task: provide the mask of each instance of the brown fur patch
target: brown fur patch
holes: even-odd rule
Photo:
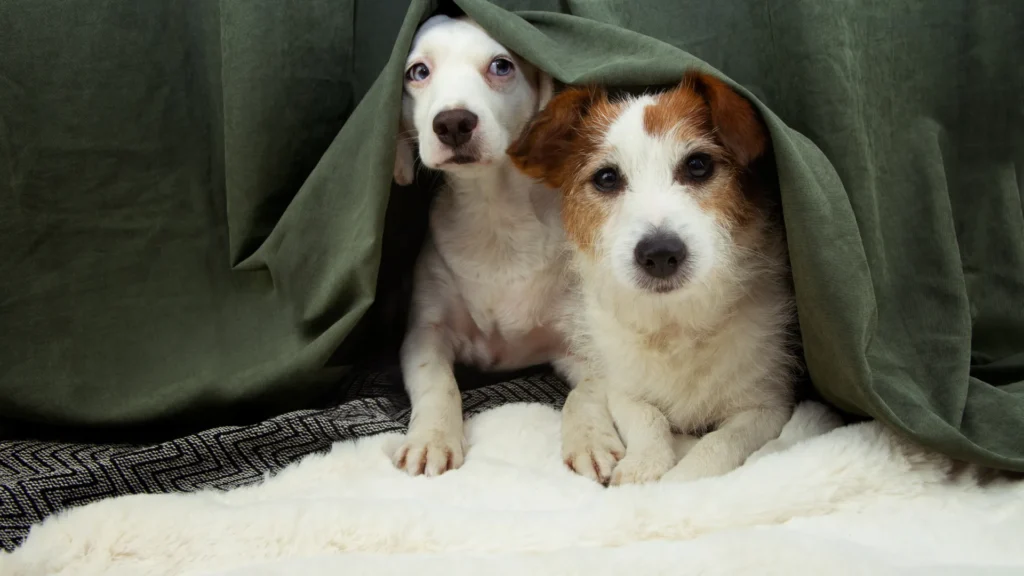
[[[676,139],[688,141],[703,140],[715,143],[722,148],[714,155],[716,174],[702,184],[698,201],[703,209],[716,215],[719,220],[732,230],[753,228],[758,215],[757,205],[743,190],[741,174],[767,147],[767,132],[752,104],[719,79],[691,71],[675,89],[660,94],[643,112],[643,129],[653,136],[673,135]],[[622,112],[623,104],[610,102],[606,91],[593,87],[567,89],[556,96],[507,151],[513,162],[524,173],[563,191],[562,216],[567,235],[584,252],[593,254],[597,232],[608,217],[613,196],[603,196],[595,192],[590,181],[606,130]]]
[[[608,216],[609,207],[607,199],[593,194],[590,188],[590,174],[586,172],[588,160],[596,154],[601,143],[603,134],[618,115],[621,107],[610,102],[605,90],[591,87],[569,89],[554,97],[535,119],[520,138],[508,148],[508,153],[514,164],[526,174],[563,191],[562,218],[567,235],[584,252],[593,253],[593,245],[597,231]]]
[[[591,182],[593,173],[600,167],[592,165],[593,159],[599,156],[605,133],[622,111],[623,105],[610,102],[605,93],[591,107],[578,126],[578,137],[570,151],[572,173],[567,175],[570,185],[563,185],[563,222],[567,235],[581,251],[593,255],[597,233],[608,217],[611,207],[609,198],[596,193]]]
[[[728,178],[727,183],[712,186],[697,199],[702,210],[714,214],[717,220],[731,230],[748,226],[757,217],[757,209],[749,196],[743,191],[729,167],[719,167],[720,172],[717,176],[720,183],[723,178]],[[730,174],[721,174],[727,170]]]
[[[588,254],[594,255],[597,232],[608,216],[608,203],[578,188],[567,194],[563,203],[563,211],[562,215],[563,223],[568,238],[573,241],[580,250]]]
[[[686,74],[682,84],[677,90],[689,90],[702,97],[707,103],[716,138],[731,154],[739,166],[745,167],[764,153],[767,147],[768,137],[766,129],[752,104],[722,81],[712,76],[691,71]]]
[[[644,131],[655,137],[664,137],[675,131],[674,135],[677,140],[694,140],[705,136],[711,130],[710,115],[706,104],[699,94],[681,86],[670,91],[660,94],[654,103],[645,107],[643,117]]]
[[[709,138],[721,144],[728,155],[715,158],[716,172],[698,198],[698,202],[703,210],[715,214],[718,220],[731,229],[750,227],[757,215],[757,207],[739,181],[740,174],[751,162],[764,153],[767,143],[766,131],[752,104],[720,80],[709,75],[690,72],[676,88],[660,95],[655,104],[647,107],[644,112],[644,130],[653,136],[674,135],[676,139],[690,141]]]
[[[571,174],[571,159],[580,136],[578,124],[594,104],[601,100],[606,100],[606,94],[596,87],[569,88],[555,96],[541,112],[537,115],[519,138],[507,148],[507,153],[516,167],[524,173],[555,188],[561,188]]]

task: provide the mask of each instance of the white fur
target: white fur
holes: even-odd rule
[[[427,65],[430,74],[424,81],[407,81],[401,124],[418,143],[423,164],[443,171],[445,182],[430,212],[430,233],[416,267],[411,322],[400,354],[403,375],[413,408],[408,441],[395,451],[394,462],[412,474],[437,475],[460,465],[464,456],[461,402],[452,367],[456,360],[485,369],[514,369],[554,361],[568,377],[575,375],[567,358],[561,309],[567,293],[565,237],[558,218],[558,194],[516,171],[504,150],[551,96],[552,82],[547,75],[515,57],[471,21],[438,16],[426,21],[415,37],[406,66]],[[579,423],[568,427],[576,432],[567,435],[567,455],[589,454],[602,462],[597,468],[607,475],[615,459],[610,455],[621,447],[602,399],[588,399],[585,385],[567,401],[566,419]],[[432,121],[439,112],[466,109],[480,118],[469,144],[480,158],[473,164],[448,164],[454,153],[433,132]],[[396,182],[409,183],[413,172],[410,137],[399,137],[395,171]],[[489,73],[489,65],[498,57],[511,59],[517,67],[511,76],[499,78]]]
[[[580,251],[575,261],[581,276],[575,339],[577,350],[592,366],[608,393],[609,408],[628,451],[613,473],[612,483],[641,483],[661,479],[682,481],[726,473],[742,464],[749,455],[779,434],[791,411],[791,363],[786,332],[793,313],[793,302],[784,282],[785,262],[780,238],[769,236],[760,252],[740,247],[715,214],[700,207],[702,188],[678,182],[672,174],[692,150],[713,144],[710,138],[686,141],[673,134],[655,137],[644,130],[644,109],[655,101],[647,95],[631,101],[605,132],[600,159],[589,159],[587,164],[616,166],[627,184],[610,199],[610,212],[598,230],[593,254]],[[672,292],[660,293],[646,289],[633,252],[639,240],[656,229],[678,236],[688,248],[685,278]],[[671,446],[671,430],[695,431],[716,428],[702,437],[680,461]]]
[[[608,256],[604,263],[620,283],[627,286],[639,283],[638,272],[634,260],[634,249],[641,238],[654,229],[659,228],[676,233],[688,246],[692,280],[698,284],[704,282],[717,265],[716,256],[728,250],[728,238],[710,215],[700,210],[695,197],[672,179],[677,163],[704,142],[652,137],[643,130],[644,109],[655,102],[653,97],[645,96],[637,99],[613,122],[606,133],[607,161],[617,166],[629,180],[628,188],[599,235],[602,252]]]
[[[394,469],[388,457],[403,438],[393,433],[336,445],[330,453],[311,455],[258,485],[226,492],[137,496],[101,501],[51,518],[34,528],[24,545],[11,555],[0,555],[0,574],[7,576],[335,575],[608,574],[812,574],[1024,574],[1024,550],[1018,539],[1024,531],[1024,485],[998,482],[980,489],[968,473],[949,479],[950,461],[916,451],[875,422],[839,428],[834,415],[818,404],[799,405],[773,453],[767,447],[746,465],[725,476],[684,484],[655,484],[605,489],[565,470],[560,458],[560,415],[550,407],[511,404],[470,419],[466,429],[471,449],[462,469],[435,479],[414,478]]]

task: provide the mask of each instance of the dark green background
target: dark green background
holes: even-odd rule
[[[329,396],[349,364],[364,359],[373,336],[401,334],[400,305],[382,295],[370,316],[381,257],[404,55],[416,25],[435,5],[431,1],[369,0],[4,0],[0,13],[0,418],[55,426],[104,427],[190,420],[208,426],[312,404]],[[601,1],[460,1],[501,42],[568,83],[597,82],[627,86],[674,83],[689,66],[712,65],[756,98],[770,125],[775,148],[807,359],[813,381],[823,396],[852,412],[876,416],[932,447],[969,460],[1024,471],[1024,65],[1024,3],[1014,0],[921,2],[913,0]],[[393,271],[381,270],[382,289],[408,282],[402,268],[415,241],[414,226],[388,214],[390,239]],[[426,190],[394,190],[391,213],[422,214]]]

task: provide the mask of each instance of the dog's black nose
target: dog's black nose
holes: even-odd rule
[[[660,279],[667,278],[676,273],[687,257],[687,251],[686,246],[679,237],[673,234],[659,233],[644,237],[635,247],[634,254],[636,262],[645,273],[652,277]]]
[[[433,120],[433,130],[441,142],[453,148],[457,147],[469,141],[473,131],[479,122],[476,114],[464,109],[456,109],[438,113]]]

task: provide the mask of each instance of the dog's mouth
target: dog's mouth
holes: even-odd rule
[[[678,291],[688,284],[690,279],[690,271],[684,268],[672,276],[665,279],[655,278],[645,274],[637,274],[634,279],[634,285],[641,291],[657,295],[667,295]]]
[[[641,286],[642,289],[655,294],[668,294],[677,290],[682,286],[682,282],[653,281],[644,283]]]
[[[456,153],[445,162],[443,163],[445,164],[464,165],[476,163],[480,160],[479,156],[474,154]]]
[[[486,164],[487,160],[481,153],[480,148],[475,141],[470,141],[456,147],[448,147],[447,151],[451,154],[439,164],[442,166],[466,166],[476,164]]]

